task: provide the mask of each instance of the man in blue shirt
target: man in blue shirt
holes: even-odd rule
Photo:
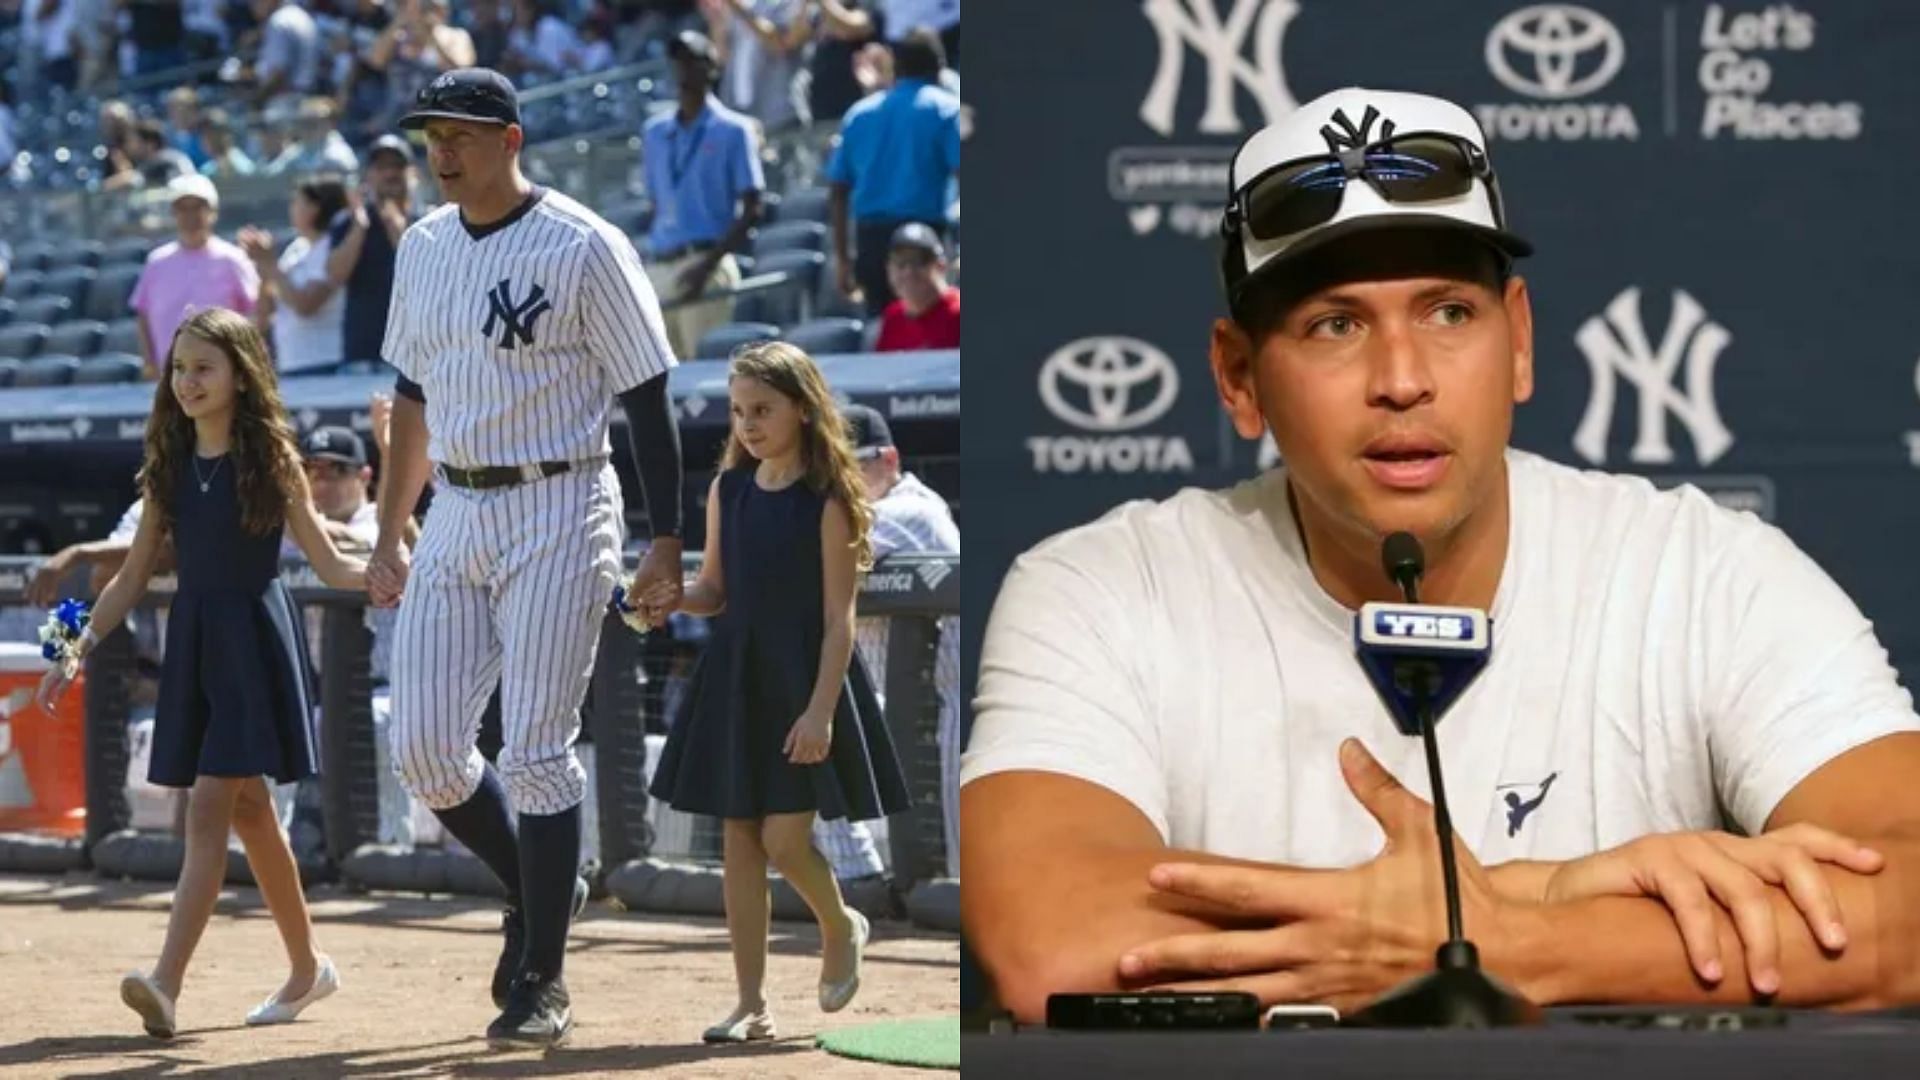
[[[329,229],[330,250],[326,266],[330,281],[343,289],[345,300],[342,355],[347,361],[380,359],[388,317],[396,255],[402,233],[419,217],[412,211],[416,173],[411,145],[403,138],[388,133],[375,140],[368,149],[363,184],[357,200],[336,216]]]
[[[886,273],[892,235],[903,224],[917,220],[945,238],[949,186],[960,168],[960,98],[938,85],[945,57],[937,34],[918,29],[892,46],[898,81],[890,88],[867,97],[848,111],[826,174],[832,185],[831,214],[839,289],[850,298],[862,293],[868,314],[878,316],[894,298]],[[857,262],[849,260],[849,204],[856,234]]]
[[[729,292],[741,277],[733,252],[759,217],[764,180],[752,121],[722,105],[712,94],[719,67],[716,47],[702,34],[684,30],[668,47],[679,86],[676,110],[650,119],[643,129],[643,162],[647,187],[656,208],[647,241],[649,275],[661,301],[668,338],[676,357],[690,357],[703,334],[732,320],[734,303],[730,296],[690,303],[703,293]]]

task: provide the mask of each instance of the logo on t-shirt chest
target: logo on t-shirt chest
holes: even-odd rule
[[[488,314],[481,332],[490,338],[499,331],[498,348],[514,349],[516,340],[523,346],[535,345],[534,331],[540,316],[551,310],[552,306],[541,284],[532,284],[519,301],[513,299],[515,287],[510,279],[501,279],[488,293]]]

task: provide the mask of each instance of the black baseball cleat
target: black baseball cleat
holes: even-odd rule
[[[520,975],[512,984],[504,1010],[487,1028],[487,1040],[491,1049],[502,1050],[552,1048],[564,1044],[573,1027],[569,996],[562,977],[549,977],[529,972]]]
[[[525,916],[519,907],[507,907],[502,918],[503,947],[491,980],[491,997],[495,1008],[506,1009],[510,985],[518,971],[523,958],[525,942]],[[590,891],[585,878],[576,878],[573,897],[572,918],[577,919],[584,909]]]

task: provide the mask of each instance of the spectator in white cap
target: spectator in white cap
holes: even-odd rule
[[[139,320],[142,353],[148,378],[161,378],[176,327],[195,309],[218,306],[251,316],[259,294],[260,279],[247,255],[237,246],[212,234],[219,210],[219,192],[211,179],[192,172],[175,177],[167,187],[178,238],[157,248],[149,256],[129,302]]]
[[[999,994],[1021,1020],[1041,1019],[1049,993],[1147,987],[1251,991],[1265,1004],[1326,1003],[1347,1014],[1434,968],[1447,919],[1436,861],[1443,841],[1456,852],[1463,924],[1485,969],[1538,1004],[1776,1001],[1779,1005],[1884,1008],[1920,1000],[1913,952],[1920,925],[1920,719],[1862,612],[1782,531],[1687,488],[1569,468],[1509,447],[1514,410],[1534,389],[1530,288],[1512,267],[1531,248],[1511,231],[1482,130],[1463,107],[1424,95],[1346,88],[1307,103],[1247,140],[1230,163],[1221,270],[1230,316],[1213,324],[1210,362],[1223,409],[1243,439],[1272,433],[1284,463],[1232,488],[1129,504],[1026,552],[1003,579],[982,650],[975,723],[963,765],[967,932]],[[1364,605],[1405,602],[1394,568],[1416,565],[1421,602],[1466,609],[1494,626],[1493,653],[1437,728],[1454,835],[1436,829],[1422,739],[1401,735],[1391,687],[1377,691],[1354,658],[1359,629],[1403,625],[1366,617]],[[1388,561],[1386,538],[1412,534],[1419,556]]]

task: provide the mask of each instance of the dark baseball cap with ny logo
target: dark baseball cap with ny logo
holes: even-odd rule
[[[505,125],[521,123],[517,91],[509,79],[495,70],[483,68],[464,68],[446,72],[429,82],[417,95],[414,109],[399,121],[401,129],[418,130],[433,118],[463,120]]]

